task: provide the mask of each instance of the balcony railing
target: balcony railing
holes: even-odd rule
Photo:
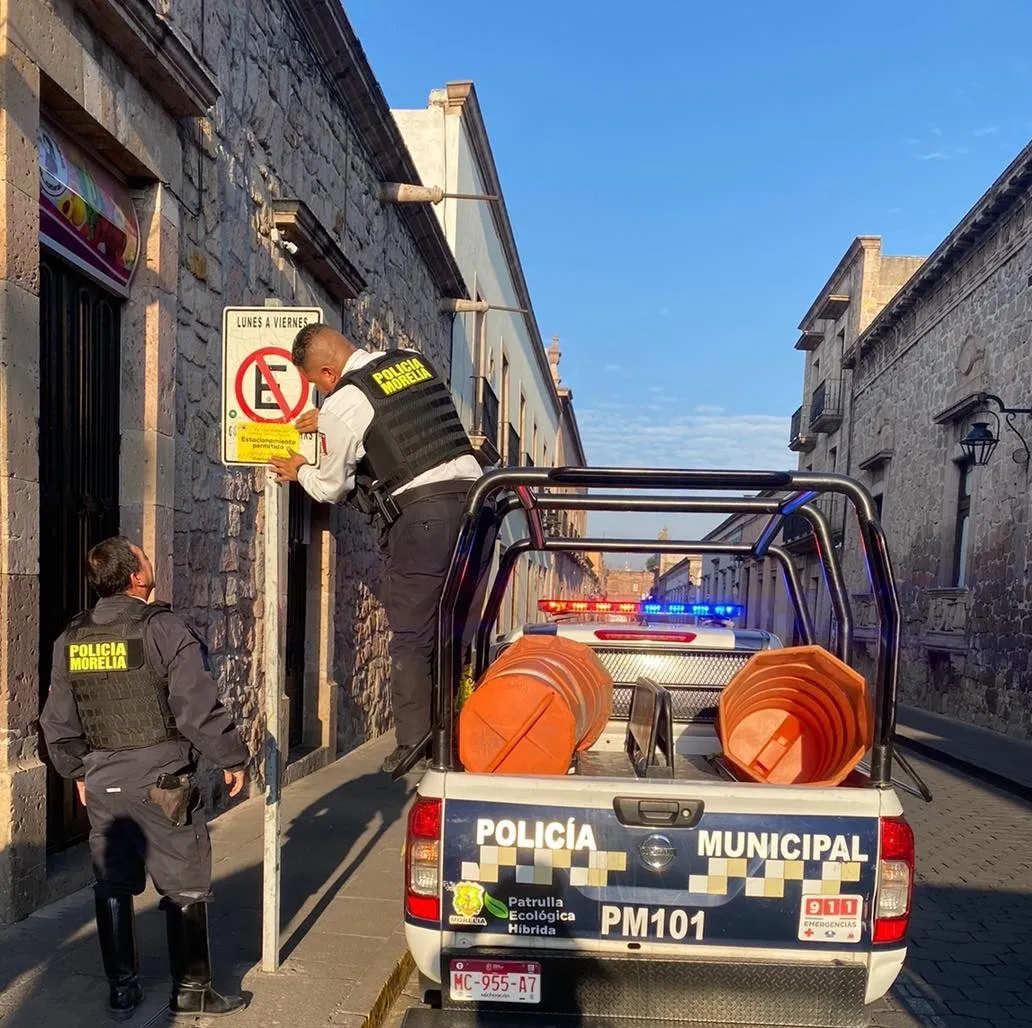
[[[829,531],[834,544],[843,537],[845,520],[848,506],[844,496],[833,494],[828,494],[811,501],[823,514],[828,523]],[[801,544],[812,545],[812,529],[809,521],[802,515],[796,514],[786,518],[782,533],[782,540],[785,546],[794,545],[798,548]]]
[[[486,465],[496,463],[500,456],[498,449],[499,431],[499,401],[488,379],[484,377],[474,377],[474,401],[473,424],[470,434],[471,442],[482,464]]]
[[[522,466],[533,467],[535,463],[532,456],[528,453],[523,453]]]
[[[790,450],[807,452],[813,449],[816,443],[815,435],[809,432],[808,426],[809,418],[808,407],[800,406],[791,417],[790,439],[789,446]]]
[[[520,437],[515,428],[510,424],[507,426],[504,459],[505,466],[516,467],[520,466]]]
[[[809,521],[801,515],[790,515],[785,521],[782,530],[782,543],[787,546],[809,540],[812,530]]]
[[[813,392],[811,400],[809,426],[812,431],[820,433],[830,433],[836,431],[841,424],[843,416],[843,397],[842,380],[837,378],[823,380]]]

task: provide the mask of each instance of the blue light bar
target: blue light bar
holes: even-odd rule
[[[674,603],[642,602],[641,607],[641,614],[658,614],[683,615],[688,614],[698,617],[714,617],[731,619],[742,617],[746,609],[740,604]]]

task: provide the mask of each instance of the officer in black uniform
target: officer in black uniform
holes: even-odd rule
[[[163,899],[173,985],[169,1005],[173,1014],[212,1016],[235,1012],[245,1004],[241,997],[224,997],[213,990],[206,905],[211,901],[211,848],[199,793],[193,779],[199,751],[222,770],[232,797],[241,791],[249,755],[208,671],[206,648],[198,635],[165,604],[147,602],[154,589],[153,568],[143,551],[122,537],[101,541],[88,555],[87,579],[100,598],[94,608],[75,617],[55,644],[50,690],[40,720],[50,759],[61,776],[74,780],[89,815],[97,926],[104,967],[110,984],[110,1010],[115,1019],[126,1020],[141,1001],[132,896],[143,893],[146,871]]]
[[[387,559],[387,591],[384,602],[391,631],[392,699],[397,746],[383,763],[383,771],[393,772],[424,737],[431,724],[431,685],[436,647],[437,609],[469,489],[482,472],[447,386],[426,356],[408,349],[372,353],[358,348],[339,332],[318,322],[301,329],[293,343],[292,360],[309,382],[327,396],[320,410],[306,413],[296,424],[301,433],[319,431],[325,443],[318,468],[298,454],[270,460],[280,480],[296,480],[317,502],[334,503],[344,500],[371,517],[380,530]],[[481,606],[493,541],[489,540],[483,551],[479,593],[473,598],[472,610]],[[476,624],[471,618],[462,644],[467,645]]]

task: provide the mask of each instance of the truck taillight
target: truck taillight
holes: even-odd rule
[[[915,863],[914,835],[911,828],[903,817],[880,818],[880,849],[876,887],[873,943],[889,943],[902,941],[906,933],[910,917]]]
[[[417,797],[409,813],[406,844],[406,910],[408,914],[419,919],[435,921],[440,919],[440,901],[439,897],[440,877],[440,845],[442,810],[442,799]]]

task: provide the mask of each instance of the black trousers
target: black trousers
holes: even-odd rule
[[[117,792],[101,789],[91,791],[87,782],[87,807],[91,828],[89,844],[98,890],[140,895],[144,890],[148,873],[158,892],[179,905],[211,900],[212,875],[210,838],[199,796],[185,826],[179,827],[171,823],[158,806],[147,798],[147,784],[122,789]]]
[[[387,535],[387,582],[385,605],[392,636],[390,651],[392,662],[392,702],[398,746],[413,746],[424,736],[431,724],[431,688],[435,667],[438,605],[455,544],[466,499],[465,493],[446,493],[421,499],[404,508]],[[484,573],[491,563],[493,543],[485,547],[481,569],[481,584],[472,605],[479,610],[487,583]],[[461,645],[468,646],[477,626],[477,619],[469,619]]]

